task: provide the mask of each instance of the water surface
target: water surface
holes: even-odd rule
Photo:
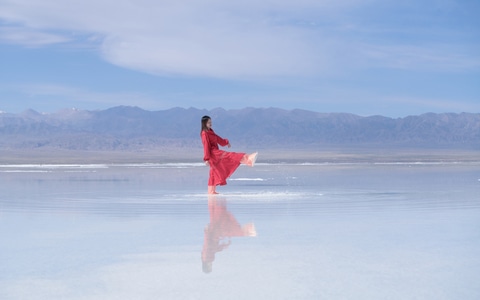
[[[225,187],[219,187],[220,195],[212,198],[206,195],[208,169],[200,163],[138,164],[0,165],[0,264],[0,299],[480,299],[480,163],[400,163],[320,164],[257,164],[254,168],[240,167]]]

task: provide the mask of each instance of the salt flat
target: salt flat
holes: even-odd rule
[[[0,234],[3,241],[0,250],[0,299],[266,299],[479,299],[480,293],[477,282],[480,277],[480,196],[480,164],[472,160],[407,160],[343,161],[274,158],[260,160],[255,168],[240,167],[225,187],[218,188],[222,195],[210,198],[206,193],[208,168],[196,160],[100,161],[95,159],[84,163],[65,161],[0,163]]]

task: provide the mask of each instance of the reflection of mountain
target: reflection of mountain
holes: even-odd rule
[[[232,214],[227,209],[226,204],[226,200],[218,196],[209,196],[208,205],[210,216],[210,223],[205,227],[204,234],[204,243],[202,253],[202,265],[204,273],[209,273],[211,272],[216,253],[226,249],[231,243],[230,237],[256,236],[256,231],[253,223],[249,223],[241,226]]]
[[[14,149],[27,149],[50,148],[81,150],[133,150],[155,148],[167,146],[180,147],[199,146],[199,122],[201,115],[209,114],[214,120],[214,127],[218,125],[218,133],[235,141],[237,146],[248,145],[254,147],[313,147],[328,145],[339,146],[376,145],[420,147],[431,146],[469,148],[480,145],[480,114],[470,113],[457,114],[453,113],[435,114],[431,113],[394,119],[380,116],[363,117],[345,113],[321,113],[303,110],[286,110],[274,108],[248,108],[237,110],[212,109],[208,110],[175,108],[161,111],[148,111],[135,107],[115,107],[106,110],[98,111],[66,110],[49,114],[41,114],[32,110],[19,114],[0,113],[0,147]]]

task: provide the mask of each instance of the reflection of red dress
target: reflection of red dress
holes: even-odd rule
[[[210,222],[205,229],[204,243],[202,253],[202,259],[203,263],[212,263],[215,258],[215,253],[221,251],[229,246],[231,242],[228,238],[233,237],[247,236],[249,234],[243,230],[241,226],[232,214],[227,210],[225,201],[215,200],[209,200],[208,204],[210,215]]]
[[[213,129],[209,130],[203,130],[201,133],[201,137],[204,148],[204,161],[209,161],[210,165],[210,174],[208,184],[208,186],[226,185],[226,179],[231,176],[238,167],[242,158],[247,154],[243,153],[231,152],[224,151],[219,149],[218,145],[227,146],[229,143],[228,139],[224,139],[214,133]]]

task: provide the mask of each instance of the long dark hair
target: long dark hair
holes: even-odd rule
[[[200,134],[202,131],[206,131],[208,130],[207,125],[206,125],[209,120],[212,119],[208,116],[206,115],[201,118],[201,130]]]

